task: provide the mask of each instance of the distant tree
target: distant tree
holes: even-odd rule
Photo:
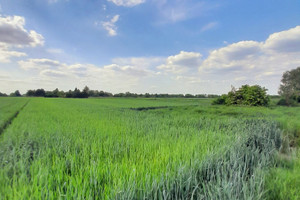
[[[278,93],[278,94],[282,96],[281,104],[292,105],[298,102],[299,104],[300,100],[300,67],[297,68],[292,70],[284,72],[283,76],[282,77],[280,87]]]
[[[1,93],[0,91],[0,97],[6,97],[9,96],[5,93]]]
[[[97,91],[93,90],[89,90],[89,94],[88,92],[89,97],[94,97],[98,96],[97,93]]]
[[[266,106],[269,104],[270,100],[266,92],[268,90],[258,85],[251,86],[247,85],[243,85],[242,87],[237,90],[233,87],[232,86],[232,90],[226,95],[223,95],[212,102],[212,104],[218,104],[235,105],[239,105],[260,106]]]
[[[29,90],[26,92],[26,96],[33,97],[31,96],[35,96],[35,90]]]
[[[65,97],[68,98],[72,98],[73,97],[73,93],[72,90],[69,90],[69,91],[65,93]]]
[[[72,94],[72,97],[75,98],[81,98],[81,91],[77,88],[75,88]]]
[[[56,89],[52,91],[52,97],[59,97],[60,96],[60,92],[58,88],[56,88]]]
[[[89,90],[88,86],[85,86],[81,94],[81,98],[88,98],[89,96]]]
[[[44,89],[37,89],[35,92],[35,96],[38,97],[45,97],[46,93]]]
[[[191,94],[185,94],[185,96],[183,97],[188,98],[194,98],[195,96]]]
[[[11,97],[21,97],[21,95],[19,91],[20,90],[16,90],[15,92],[10,94]]]

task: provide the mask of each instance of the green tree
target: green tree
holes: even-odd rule
[[[292,105],[296,103],[297,101],[299,104],[300,100],[300,67],[297,68],[292,70],[284,72],[282,77],[280,87],[278,93],[278,94],[282,96],[281,104]]]
[[[82,92],[81,97],[82,98],[88,98],[89,94],[89,90],[90,91],[88,87],[89,86],[85,86]]]
[[[15,97],[21,97],[21,95],[19,91],[20,90],[16,90],[15,92],[10,94],[10,96]]]

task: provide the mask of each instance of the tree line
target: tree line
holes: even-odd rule
[[[78,98],[99,97],[118,97],[145,98],[214,98],[219,97],[219,95],[211,94],[195,94],[197,95],[189,94],[167,94],[169,93],[161,94],[152,94],[148,93],[142,94],[133,93],[129,92],[112,94],[113,93],[102,91],[94,90],[90,90],[89,87],[85,86],[82,90],[75,88],[74,90],[70,90],[66,92],[62,91],[57,88],[55,90],[51,91],[47,91],[43,89],[29,90],[23,95],[20,94],[19,90],[17,90],[9,95],[8,95],[4,93],[0,93],[0,96],[4,96],[19,97],[23,96],[30,97],[36,97],[57,98]]]
[[[233,87],[231,91],[226,94],[221,95],[205,94],[199,94],[195,95],[189,94],[151,94],[147,93],[143,94],[131,93],[130,92],[113,94],[108,92],[101,91],[95,90],[90,90],[86,85],[82,91],[76,87],[72,92],[72,90],[66,91],[68,92],[60,91],[58,88],[52,91],[46,91],[43,89],[32,90],[28,90],[24,96],[20,94],[19,89],[9,95],[0,92],[0,97],[10,96],[15,97],[25,96],[32,97],[42,97],[73,98],[103,97],[131,97],[138,98],[136,97],[151,98],[216,98],[213,102],[213,104],[234,105],[266,106],[270,103],[270,98],[277,97],[282,97],[277,104],[280,105],[289,105],[287,106],[299,105],[300,101],[300,67],[284,72],[282,77],[281,82],[278,93],[281,96],[275,96],[277,95],[270,96],[266,94],[267,89],[258,85],[251,86],[247,85],[243,85],[241,88],[237,89]]]

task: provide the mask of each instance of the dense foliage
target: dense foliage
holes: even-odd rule
[[[297,68],[290,71],[287,71],[283,74],[280,87],[278,92],[282,97],[282,99],[277,103],[280,105],[294,105],[298,103],[300,103],[300,67]]]
[[[242,87],[237,90],[234,87],[226,96],[225,94],[213,101],[213,104],[218,105],[216,104],[231,105],[240,105],[259,106],[266,106],[269,104],[270,100],[266,92],[268,90],[258,85],[248,86],[250,85],[243,85]]]

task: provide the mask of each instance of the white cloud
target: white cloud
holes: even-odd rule
[[[133,66],[140,69],[155,69],[157,66],[162,64],[167,59],[164,57],[131,57],[127,58],[114,58],[111,62],[121,66]]]
[[[201,32],[204,32],[212,29],[216,27],[218,24],[217,22],[211,22],[205,25],[201,28]]]
[[[265,42],[249,41],[243,41],[231,44],[225,47],[211,51],[209,55],[202,63],[200,67],[200,71],[208,71],[224,70],[228,72],[232,71],[243,71],[247,70],[251,71],[255,71],[258,73],[269,71],[279,70],[280,71],[295,67],[300,63],[299,53],[300,49],[300,26],[284,31],[271,34]]]
[[[42,58],[44,59],[29,59],[25,61],[24,60],[18,61],[19,66],[23,69],[26,70],[37,70],[52,69],[56,68],[62,65],[59,61],[51,60],[52,59],[48,59]]]
[[[37,33],[33,30],[28,31],[24,28],[25,22],[25,18],[20,16],[10,16],[4,17],[0,16],[0,42],[8,45],[21,46],[30,46],[34,47],[38,45],[42,45],[44,44],[44,40],[42,35]]]
[[[219,69],[233,69],[240,68],[242,69],[246,67],[250,67],[251,69],[252,65],[251,62],[248,61],[252,59],[257,55],[260,54],[262,44],[258,42],[254,41],[242,41],[240,42],[231,44],[225,47],[215,50],[211,51],[209,55],[203,62],[200,68],[200,70],[205,70],[210,69],[214,70]]]
[[[141,68],[137,66],[129,65],[124,65],[114,64],[103,66],[97,66],[90,64],[84,64],[76,63],[71,65],[54,60],[46,59],[30,59],[26,60],[20,61],[18,63],[20,67],[26,72],[30,73],[31,78],[40,82],[40,87],[44,87],[47,89],[48,85],[46,85],[51,83],[57,87],[61,86],[62,89],[68,89],[72,88],[76,86],[81,87],[88,85],[92,88],[97,88],[102,87],[102,89],[106,89],[114,92],[127,91],[134,87],[138,86],[140,80],[145,78],[154,76],[156,73],[148,69]]]
[[[271,34],[264,42],[252,41],[243,41],[231,44],[225,47],[211,51],[209,55],[201,64],[199,68],[200,73],[200,77],[208,77],[211,79],[219,79],[231,81],[231,84],[261,84],[270,89],[273,94],[277,92],[281,77],[283,72],[300,66],[300,59],[299,55],[300,47],[300,26],[297,27],[284,31]]]
[[[157,67],[159,69],[163,70],[167,72],[175,73],[177,74],[184,73],[192,71],[196,71],[201,63],[201,59],[202,55],[200,53],[194,52],[188,52],[182,51],[178,54],[173,56],[169,56],[166,60],[166,63]]]
[[[68,75],[66,74],[62,71],[47,69],[42,71],[41,70],[40,74],[48,77],[53,77],[55,78],[60,77],[64,77]]]
[[[286,52],[300,52],[300,26],[296,26],[295,28],[291,28],[291,29],[272,34],[269,37],[265,42],[264,46],[266,49],[273,50],[273,51],[285,53]]]
[[[112,60],[112,64],[104,66],[97,66],[90,64],[82,64],[78,63],[70,64],[62,63],[56,60],[44,59],[29,59],[18,62],[22,72],[24,77],[19,79],[11,78],[15,82],[2,81],[0,84],[1,88],[10,87],[12,91],[16,89],[42,87],[49,90],[58,87],[61,89],[66,90],[76,87],[82,88],[86,85],[93,89],[99,89],[109,91],[113,93],[131,91],[131,92],[170,93],[225,93],[229,91],[232,85],[238,87],[244,84],[258,84],[269,89],[270,94],[276,94],[281,78],[283,72],[300,66],[300,60],[298,48],[289,48],[287,44],[297,43],[298,28],[294,28],[286,31],[280,32],[280,37],[272,37],[278,33],[273,34],[264,41],[240,41],[211,51],[207,57],[203,58],[202,54],[198,52],[190,52],[182,51],[176,55],[165,57],[142,57],[116,58]],[[6,76],[14,77],[14,74],[7,74]],[[295,41],[292,43],[288,42],[291,40]]]
[[[2,63],[6,63],[11,62],[11,58],[14,57],[21,57],[26,56],[26,53],[16,51],[8,50],[10,49],[6,46],[8,45],[0,44],[0,62]]]
[[[108,1],[113,3],[118,6],[133,7],[146,2],[146,0],[108,0]]]
[[[115,16],[110,19],[112,20],[106,21],[101,23],[103,28],[107,31],[108,31],[108,35],[111,36],[116,36],[117,34],[117,26],[115,24],[119,19],[120,16],[119,15],[115,15]]]
[[[11,49],[15,48],[30,47],[35,47],[44,43],[43,36],[32,30],[29,31],[24,28],[25,22],[25,21],[24,17],[18,16],[7,16],[5,17],[0,15],[0,62],[5,63],[10,62],[12,57],[19,57],[26,56],[26,53],[13,50]]]

